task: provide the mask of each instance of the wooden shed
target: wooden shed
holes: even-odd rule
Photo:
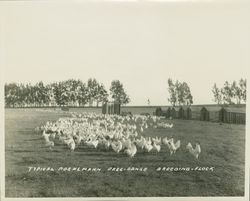
[[[201,111],[200,112],[200,120],[203,121],[209,121],[210,116],[209,118],[209,112],[206,107],[202,107]]]
[[[161,107],[157,107],[155,111],[155,115],[157,116],[161,116],[162,114],[162,108]]]
[[[162,116],[167,117],[165,118],[169,118],[171,115],[171,109],[172,108],[168,107],[164,110],[162,110]]]
[[[192,106],[189,108],[191,112],[191,119],[196,120],[200,120],[201,118],[201,111],[202,107],[200,106]]]
[[[166,111],[166,118],[167,118],[171,117],[171,107],[168,107]]]
[[[103,104],[102,109],[102,114],[120,114],[120,104],[115,102],[107,102]]]
[[[172,117],[173,119],[177,118],[175,119],[179,118],[179,113],[180,107],[172,107],[170,113],[170,117]]]
[[[181,107],[179,107],[178,116],[178,118],[183,119],[184,119],[184,109],[181,105]]]
[[[222,122],[226,123],[241,124],[245,124],[246,122],[246,108],[244,107],[226,107],[222,108],[220,112],[221,112],[221,118]]]
[[[201,111],[200,112],[200,120],[205,121],[220,122],[222,121],[221,112],[221,107],[219,106],[205,106],[207,107],[202,107]]]
[[[191,119],[192,115],[191,112],[192,112],[190,107],[188,106],[182,106],[183,112],[183,119]]]

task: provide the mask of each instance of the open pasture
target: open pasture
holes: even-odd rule
[[[93,149],[83,146],[76,148],[73,153],[65,146],[57,143],[51,152],[45,145],[41,135],[35,133],[34,129],[49,120],[56,120],[60,117],[69,115],[66,113],[50,110],[22,109],[5,109],[5,188],[6,197],[108,197],[112,196],[125,197],[158,196],[244,196],[244,174],[245,130],[245,126],[186,120],[162,120],[174,124],[173,128],[168,128],[146,129],[143,134],[146,136],[171,137],[181,140],[181,147],[174,156],[170,156],[167,148],[162,145],[162,150],[158,153],[154,152],[146,153],[139,149],[134,158],[129,158],[122,152],[118,154],[111,151],[106,151],[99,149]],[[62,167],[100,168],[102,170],[97,172],[91,171],[84,171],[80,172],[74,171],[28,171],[30,167],[50,167],[56,169]],[[214,171],[155,171],[160,167],[214,167]],[[188,142],[194,143],[200,141],[202,151],[198,161],[188,153],[185,147]],[[119,172],[107,171],[111,167],[119,167],[123,168],[132,167],[144,167],[148,168],[146,172],[136,171],[127,171]]]

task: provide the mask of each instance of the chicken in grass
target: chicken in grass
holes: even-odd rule
[[[128,148],[129,148],[131,144],[131,140],[129,139],[122,138],[121,140],[122,146],[123,149]]]
[[[74,138],[76,138],[75,141],[75,142],[78,147],[80,145],[82,140],[83,140],[82,136],[78,135]]]
[[[174,144],[174,139],[172,138],[168,140],[169,139],[165,138],[163,139],[163,143],[167,145],[170,151],[170,155],[175,154],[176,152],[180,147],[180,140],[179,140],[175,143]]]
[[[198,159],[200,152],[201,154],[201,149],[200,144],[196,143],[196,145],[194,149],[192,145],[190,142],[189,142],[186,147],[191,155],[192,155],[197,159]]]
[[[131,143],[130,147],[124,151],[130,158],[133,158],[135,155],[137,151],[136,145],[133,143]]]
[[[104,138],[103,141],[102,141],[105,148],[107,150],[110,148],[111,142],[108,140]]]
[[[157,136],[154,138],[152,138],[152,142],[156,144],[161,144],[161,137],[158,138]]]
[[[153,150],[157,150],[155,151],[160,152],[161,146],[162,145],[155,143],[157,142],[153,142],[153,146],[152,144],[153,148]]]
[[[49,140],[50,134],[47,134],[45,130],[44,130],[42,135],[46,142],[47,141],[51,141]]]
[[[86,142],[86,144],[87,146],[97,148],[99,142],[96,137],[92,137],[88,138],[88,140]]]
[[[157,136],[154,138],[152,138],[152,140],[153,144],[152,142],[153,150],[155,150],[156,152],[160,152],[161,146],[161,136],[159,139]]]
[[[50,138],[50,134],[47,134],[44,129],[42,136],[44,137],[45,143],[45,145],[47,148],[48,146],[51,151],[53,146],[54,148],[54,142],[52,141],[50,141],[49,136]]]
[[[143,149],[145,147],[146,141],[144,137],[142,135],[141,138],[136,140],[136,144],[139,148]]]
[[[166,137],[162,139],[162,143],[165,145],[168,145],[168,138]]]
[[[152,141],[150,137],[146,139],[146,142],[144,147],[148,153],[149,152],[153,149]]]
[[[121,141],[113,141],[111,144],[112,149],[117,153],[119,153],[122,149],[123,148],[122,143]]]
[[[71,151],[74,151],[76,146],[74,139],[71,137],[64,139],[64,144],[65,144],[69,147]]]

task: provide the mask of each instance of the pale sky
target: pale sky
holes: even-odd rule
[[[240,0],[222,1],[213,2],[206,1],[202,3],[194,2],[147,2],[143,1],[135,2],[90,2],[76,1],[66,2],[52,1],[0,2],[0,44],[1,64],[3,71],[4,82],[29,82],[34,83],[41,80],[46,83],[74,78],[85,81],[89,78],[95,78],[109,89],[112,80],[119,79],[123,84],[131,99],[130,105],[146,105],[148,97],[153,105],[164,105],[168,104],[167,78],[171,78],[187,82],[191,89],[195,104],[205,104],[212,103],[213,96],[211,90],[214,82],[221,86],[226,80],[231,81],[248,77],[247,71],[250,66],[250,44],[249,1]]]

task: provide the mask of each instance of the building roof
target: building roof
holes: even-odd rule
[[[192,106],[190,107],[191,111],[195,111],[200,112],[200,110],[204,107],[200,106]]]
[[[223,108],[220,106],[206,106],[206,107],[202,107],[202,109],[205,108],[207,111],[212,112],[218,112]]]
[[[246,113],[246,108],[244,107],[225,107],[222,109],[225,109],[225,111],[233,113]]]
[[[180,109],[180,107],[175,107],[177,106],[170,108],[176,110],[174,111],[179,111]]]
[[[191,109],[190,106],[185,105],[180,107],[184,109],[184,110],[189,109]]]
[[[163,110],[167,110],[171,107],[167,106],[162,106],[161,109]]]

